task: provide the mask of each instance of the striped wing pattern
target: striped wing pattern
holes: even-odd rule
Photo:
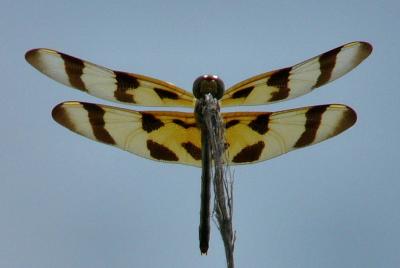
[[[297,97],[305,94],[344,75],[361,63],[372,51],[372,47],[369,43],[363,42],[352,42],[329,51],[315,57],[293,66],[262,74],[252,77],[233,86],[227,90],[221,100],[221,106],[244,105],[257,105],[271,103]]]
[[[51,78],[63,84],[80,90],[97,97],[108,100],[128,104],[132,104],[144,106],[173,106],[194,107],[194,98],[192,94],[170,83],[141,75],[111,70],[103,67],[68,55],[63,53],[48,49],[34,49],[27,52],[25,56],[26,60],[34,67],[41,72]]]
[[[134,111],[109,106],[78,102],[64,102],[55,107],[53,111],[53,118],[59,123],[73,131],[94,140],[109,144],[146,158],[167,162],[201,166],[201,149],[200,132],[193,113],[150,111]],[[222,113],[226,127],[226,141],[228,160],[230,164],[241,164],[252,163],[266,160],[298,148],[317,143],[340,133],[354,124],[356,120],[356,113],[350,108],[343,105],[322,105],[278,112]],[[141,75],[111,70],[89,62],[49,49],[34,49],[27,52],[25,57],[28,62],[42,73],[59,82],[103,99],[125,103],[146,106],[174,106],[193,107],[195,100],[193,95],[172,84]],[[338,78],[350,71],[363,61],[372,52],[372,46],[365,42],[352,42],[290,67],[258,75],[236,84],[225,92],[221,100],[221,106],[264,104],[297,97]]]
[[[226,139],[228,146],[228,161],[232,164],[248,164],[267,160],[296,149],[315,144],[339,134],[353,125],[356,121],[356,114],[351,108],[344,105],[334,104],[329,105],[323,105],[300,108],[270,113],[263,112],[237,113],[227,113],[223,114],[226,127]]]
[[[201,166],[201,150],[200,131],[197,127],[193,113],[150,111],[142,112],[124,109],[110,106],[79,102],[65,102],[58,105],[53,109],[52,116],[59,123],[72,131],[96,141],[115,146],[122,149],[142,157],[154,160],[168,162],[185,164],[190,165]]]
[[[27,61],[42,73],[59,82],[103,99],[120,102],[127,104],[134,104],[144,106],[169,106],[194,107],[194,95],[170,83],[141,75],[111,70],[89,62],[49,49],[34,49],[27,52],[25,56]],[[221,100],[221,106],[246,105],[257,105],[271,103],[297,97],[305,94],[344,75],[363,61],[372,52],[372,46],[365,42],[352,42],[329,51],[293,66],[261,74],[238,83],[227,90]]]
[[[102,105],[79,102],[65,102],[55,107],[53,111],[53,117],[57,122],[75,132],[94,140],[118,147],[135,154],[152,160],[191,165],[201,167],[201,145],[200,130],[196,124],[193,113],[152,111],[140,112]],[[314,144],[339,134],[354,124],[356,120],[356,113],[350,108],[343,105],[334,104],[308,107],[271,113],[263,112],[253,112],[247,113],[239,112],[221,114],[225,121],[228,162],[232,165],[254,163],[270,159],[295,149]]]

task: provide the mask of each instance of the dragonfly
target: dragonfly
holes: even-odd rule
[[[161,111],[136,111],[107,105],[75,101],[62,102],[53,108],[52,115],[55,121],[72,131],[93,140],[120,148],[141,157],[158,161],[202,167],[202,182],[199,235],[201,253],[207,253],[209,244],[210,192],[210,177],[208,169],[212,157],[207,150],[207,139],[200,105],[210,96],[218,101],[220,107],[269,104],[301,96],[342,76],[352,70],[371,54],[372,46],[366,42],[356,41],[338,47],[290,67],[283,68],[257,75],[235,84],[226,90],[223,82],[217,75],[202,75],[193,82],[193,94],[173,84],[143,75],[112,70],[54,50],[42,48],[29,50],[25,55],[26,61],[43,74],[65,85],[79,90],[99,98],[124,104],[144,106],[172,106],[192,108],[195,112]],[[343,104],[326,104],[292,109],[274,112],[228,112],[222,113],[225,141],[226,165],[249,164],[267,160],[296,149],[315,144],[339,134],[355,124],[357,116],[353,109]]]

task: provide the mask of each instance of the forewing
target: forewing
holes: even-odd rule
[[[34,67],[41,72],[51,78],[63,84],[80,90],[97,97],[108,100],[113,101],[144,106],[176,106],[193,107],[194,98],[192,94],[172,84],[159,80],[141,75],[111,70],[106,68],[68,55],[63,53],[48,49],[34,49],[27,52],[25,56],[26,60]]]
[[[356,114],[351,108],[344,105],[333,104],[331,105],[322,105],[295,109],[271,113],[260,112],[242,113],[224,113],[223,116],[225,123],[228,162],[233,165],[238,164],[245,164],[258,162],[270,159],[293,150],[317,143],[339,134],[353,125],[356,121]]]
[[[196,125],[193,113],[151,111],[141,112],[103,105],[79,102],[66,102],[58,105],[53,109],[52,116],[59,123],[72,131],[96,141],[115,146],[139,156],[158,161],[191,165],[197,166],[201,167],[201,149],[200,132]]]
[[[369,43],[363,42],[352,42],[329,51],[296,65],[278,70],[261,74],[250,78],[239,83],[227,90],[221,100],[222,106],[243,105],[257,105],[270,103],[298,97],[307,93],[346,74],[362,62],[372,51],[372,47]]]

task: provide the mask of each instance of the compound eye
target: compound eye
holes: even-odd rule
[[[224,92],[224,84],[222,80],[215,75],[204,75],[199,77],[194,81],[193,86],[193,93],[195,97],[199,99],[204,97],[207,94],[211,94],[214,98],[219,99],[221,98]]]
[[[225,89],[224,83],[223,83],[222,79],[221,79],[217,77],[216,84],[217,82],[217,89],[214,97],[217,99],[221,99],[224,93]]]

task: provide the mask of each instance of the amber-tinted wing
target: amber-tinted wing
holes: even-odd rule
[[[115,146],[132,153],[152,160],[191,165],[201,167],[201,146],[200,131],[197,127],[193,113],[151,111],[141,112],[109,106],[79,102],[66,102],[58,105],[53,109],[52,116],[59,123],[72,131],[96,141]]]
[[[79,102],[66,102],[58,105],[53,109],[53,117],[58,123],[75,132],[96,141],[115,146],[139,156],[158,161],[191,165],[201,167],[201,144],[200,131],[196,124],[193,113],[151,111],[141,112],[103,105]],[[312,145],[339,134],[354,124],[356,120],[356,114],[352,109],[344,105],[334,104],[308,107],[270,113],[264,112],[238,112],[222,114],[225,124],[225,132],[227,147],[228,161],[230,165],[255,163],[266,160],[305,146]]]
[[[228,151],[228,161],[231,165],[240,164],[247,164],[267,160],[293,150],[317,143],[339,134],[353,125],[356,121],[356,114],[351,108],[344,105],[334,104],[330,105],[322,105],[269,113],[263,112],[249,112],[225,113],[222,115],[224,119],[226,128],[225,132]]]
[[[344,75],[361,63],[372,52],[372,46],[365,42],[352,42],[329,51],[294,66],[270,72],[265,73],[252,77],[233,86],[227,90],[221,100],[222,106],[243,105],[257,105],[275,102],[293,98],[303,95],[311,91]]]
[[[63,84],[80,90],[97,97],[108,100],[113,101],[144,106],[174,106],[193,107],[194,103],[194,98],[192,94],[172,84],[159,80],[141,75],[111,70],[95,64],[49,49],[34,49],[27,52],[25,56],[26,60],[34,67],[41,72],[51,78]]]

